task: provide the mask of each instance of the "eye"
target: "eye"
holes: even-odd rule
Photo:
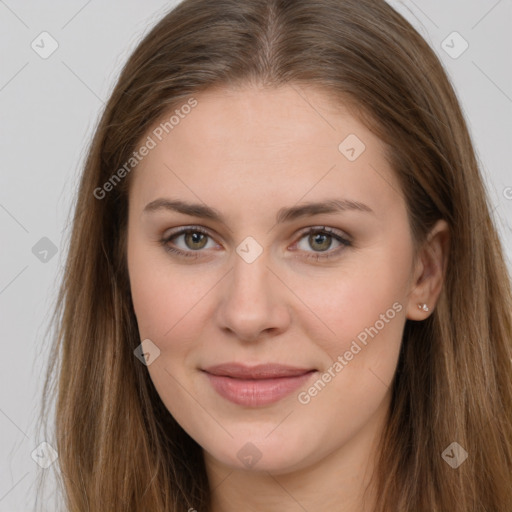
[[[320,260],[338,256],[346,247],[350,247],[352,244],[350,240],[341,234],[331,228],[325,227],[313,227],[302,233],[300,240],[296,244],[300,250],[311,254],[306,254],[306,258],[313,258],[316,260]],[[329,251],[334,243],[338,244],[336,249]],[[313,253],[307,250],[309,246],[314,249]]]
[[[162,244],[167,251],[181,256],[195,258],[199,257],[202,249],[212,247],[207,247],[208,238],[211,238],[208,232],[199,226],[192,226],[172,233],[161,240]],[[180,248],[176,247],[176,243],[181,237],[185,246],[184,248]]]
[[[347,238],[331,228],[324,227],[312,227],[302,232],[298,242],[294,244],[301,251],[305,253],[305,258],[313,258],[317,261],[333,257],[337,257],[345,248],[351,246],[352,242]],[[208,231],[199,226],[190,226],[178,230],[171,233],[160,240],[166,251],[182,257],[197,259],[201,256],[202,249],[215,248],[216,244],[212,242],[213,246],[208,247],[208,239],[213,240]],[[334,243],[339,245],[333,250],[329,250]],[[180,238],[184,247],[178,247]],[[315,250],[309,251],[307,246]],[[293,252],[298,249],[292,248]]]

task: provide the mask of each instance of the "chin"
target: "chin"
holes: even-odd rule
[[[270,429],[264,428],[265,432],[259,436],[239,435],[222,446],[208,446],[209,442],[203,445],[208,454],[219,463],[232,469],[256,472],[268,472],[276,475],[290,473],[302,469],[315,462],[311,442],[300,441],[297,436],[283,434],[279,436],[272,434],[268,435]]]

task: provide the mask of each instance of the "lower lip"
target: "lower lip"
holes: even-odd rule
[[[214,375],[205,372],[213,388],[224,398],[236,404],[251,407],[258,407],[268,405],[277,402],[297,389],[307,381],[316,372],[312,371],[307,373],[292,377],[287,377],[263,379],[239,379],[230,377]]]

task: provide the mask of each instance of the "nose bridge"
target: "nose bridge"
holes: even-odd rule
[[[231,294],[236,297],[240,301],[244,302],[247,298],[256,303],[263,304],[268,298],[269,272],[267,268],[268,262],[267,254],[261,254],[253,260],[247,260],[238,254],[234,259],[234,266],[231,278]]]
[[[286,305],[282,303],[283,298],[282,291],[278,289],[281,285],[279,281],[267,267],[269,263],[268,252],[258,248],[254,240],[246,240],[239,245],[233,259],[233,269],[230,273],[220,301],[217,313],[220,327],[233,331],[239,338],[250,339],[258,338],[266,330],[275,329],[280,330],[284,328],[288,320]]]
[[[243,255],[237,254],[234,259],[234,268],[231,274],[229,290],[226,299],[232,302],[231,307],[235,306],[239,315],[244,315],[248,321],[252,317],[255,319],[270,307],[268,303],[272,301],[271,292],[271,283],[269,283],[270,273],[267,268],[268,262],[267,252],[264,252],[253,259],[253,254],[250,259],[246,259]],[[243,246],[236,249],[238,253]]]
[[[266,266],[270,264],[269,257],[270,253],[268,247],[264,247],[265,242],[260,239],[259,243],[253,236],[246,236],[238,245],[235,249],[236,254],[233,254],[233,271],[231,274],[230,291],[233,296],[238,298],[238,300],[243,302],[247,299],[262,304],[270,298],[264,296],[269,294],[269,272]]]

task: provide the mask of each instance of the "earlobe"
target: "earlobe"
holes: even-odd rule
[[[417,256],[417,264],[415,269],[415,276],[409,296],[406,318],[421,321],[428,317],[433,310],[443,287],[448,262],[449,246],[449,227],[446,221],[440,219],[432,229],[429,234],[426,241],[420,250]]]

